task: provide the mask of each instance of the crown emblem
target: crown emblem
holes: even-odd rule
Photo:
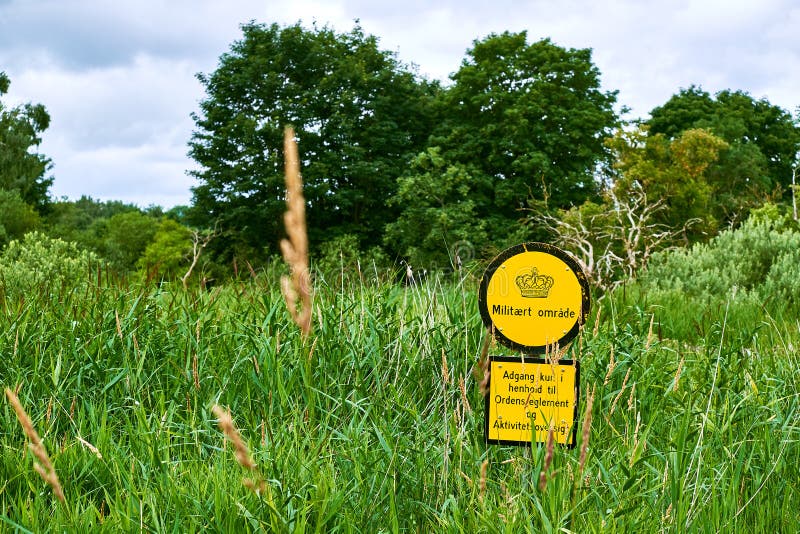
[[[545,275],[540,275],[536,267],[532,267],[530,273],[526,272],[516,277],[515,281],[521,293],[522,297],[531,298],[546,298],[550,290],[554,284],[554,280],[551,276]]]

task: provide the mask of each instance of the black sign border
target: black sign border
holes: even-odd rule
[[[587,318],[590,310],[591,300],[588,280],[580,265],[575,258],[563,250],[550,244],[535,242],[526,242],[506,249],[493,259],[485,271],[481,280],[478,298],[479,311],[483,322],[497,340],[508,348],[528,354],[545,354],[553,345],[530,346],[518,343],[508,338],[495,327],[488,310],[487,294],[489,282],[498,268],[507,260],[512,257],[527,252],[541,252],[557,257],[569,266],[575,275],[581,288],[582,296],[581,313],[570,330],[554,343],[563,348],[576,337]]]
[[[576,444],[579,411],[580,395],[580,361],[574,360],[559,360],[555,365],[573,366],[576,368],[575,379],[575,404],[572,429],[572,438],[571,442],[564,445],[559,444],[559,446],[569,449],[575,448]],[[532,447],[533,443],[533,433],[530,441],[521,441],[494,439],[489,439],[489,422],[491,390],[491,375],[489,375],[488,391],[485,397],[484,438],[487,444],[496,445],[503,445]],[[489,370],[493,362],[503,362],[533,364],[547,364],[551,362],[543,358],[532,358],[523,356],[489,356]],[[542,444],[545,442],[536,442],[537,444]]]

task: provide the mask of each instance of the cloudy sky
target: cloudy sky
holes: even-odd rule
[[[246,22],[328,24],[342,33],[351,29],[357,18],[365,32],[379,37],[383,49],[396,52],[402,61],[417,64],[420,74],[445,81],[458,67],[472,41],[494,32],[528,30],[529,41],[549,36],[556,44],[570,48],[591,48],[605,90],[619,90],[619,102],[631,108],[628,118],[643,117],[681,88],[695,84],[712,93],[724,89],[744,90],[796,114],[800,101],[800,3],[795,0],[496,0],[381,1],[377,0],[217,0],[0,0],[0,68],[13,82],[4,104],[32,102],[45,104],[53,119],[39,150],[53,159],[54,196],[75,199],[86,193],[94,198],[168,207],[190,203],[193,180],[186,173],[194,164],[185,154],[194,123],[189,117],[205,94],[194,74],[213,71],[219,58],[241,35],[239,25]]]

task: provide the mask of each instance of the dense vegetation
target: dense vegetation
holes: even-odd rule
[[[735,274],[706,289],[716,270],[727,268],[727,256],[758,232],[777,232],[785,242],[799,239],[797,229],[758,226],[724,234],[708,245],[719,255],[716,264],[703,246],[655,259],[654,269],[672,269],[676,263],[697,265],[696,277],[679,273],[659,292],[617,291],[602,300],[570,354],[581,359],[581,419],[589,391],[594,391],[587,461],[579,474],[579,449],[556,449],[545,489],[538,487],[546,450],[484,445],[482,399],[473,372],[485,334],[477,311],[475,276],[432,278],[420,286],[404,287],[377,278],[373,270],[339,280],[315,279],[314,334],[304,343],[288,316],[273,272],[204,292],[186,291],[179,285],[115,283],[93,265],[93,259],[66,249],[30,245],[3,257],[5,280],[22,277],[55,254],[71,257],[70,269],[0,296],[0,383],[17,391],[52,456],[67,502],[60,504],[32,468],[24,436],[9,405],[3,402],[0,453],[2,520],[6,528],[37,532],[70,530],[229,531],[533,531],[565,529],[572,531],[787,531],[800,521],[800,486],[796,466],[800,458],[800,381],[798,304],[771,299],[741,302],[745,284],[737,292]],[[229,408],[257,466],[255,473],[239,466],[210,409],[216,403]],[[263,478],[265,485],[259,496],[241,484],[243,478]],[[678,283],[688,296],[678,301],[668,291]],[[776,243],[773,257],[789,253]],[[507,353],[498,345],[491,354]]]
[[[19,398],[47,447],[64,491],[62,504],[35,471],[40,452],[29,448],[11,403],[0,403],[0,517],[4,530],[31,531],[455,531],[790,531],[800,522],[799,448],[800,228],[789,207],[800,129],[790,113],[736,90],[710,95],[696,87],[681,90],[643,122],[624,125],[614,111],[616,93],[603,91],[589,50],[566,50],[547,40],[528,44],[525,32],[477,39],[447,87],[423,79],[357,28],[349,33],[250,23],[214,72],[199,76],[207,91],[189,147],[200,168],[192,205],[165,210],[110,201],[50,199],[49,159],[36,150],[50,119],[42,104],[0,108],[0,382]],[[476,302],[477,281],[493,250],[529,239],[550,240],[578,256],[594,286],[592,315],[568,355],[581,361],[580,421],[591,421],[587,440],[573,450],[557,449],[548,468],[545,448],[488,447],[483,438],[483,398],[474,371],[485,337]],[[282,136],[286,123],[295,125],[305,179],[314,277],[313,334],[304,339],[293,325],[280,289],[277,250],[285,207]],[[228,408],[256,465],[232,450],[216,406]],[[11,82],[0,72],[0,97]],[[414,272],[414,285],[396,283]],[[510,353],[493,345],[490,354]]]
[[[726,90],[712,96],[696,86],[681,90],[643,120],[625,124],[617,114],[617,92],[600,90],[601,76],[588,49],[566,49],[546,39],[530,43],[525,32],[494,34],[475,40],[446,86],[425,79],[357,27],[342,35],[327,27],[282,26],[251,23],[242,26],[243,37],[221,56],[216,71],[198,74],[207,94],[194,118],[196,126],[188,150],[199,165],[192,204],[164,211],[157,206],[143,209],[114,202],[56,200],[48,197],[50,160],[36,150],[50,119],[42,104],[0,109],[0,246],[35,229],[71,241],[107,260],[117,272],[204,283],[229,279],[246,267],[259,268],[269,264],[283,234],[283,127],[292,124],[299,142],[313,260],[320,263],[340,255],[367,256],[387,266],[405,261],[417,269],[446,270],[465,259],[491,257],[495,251],[525,240],[569,241],[567,228],[554,222],[593,218],[596,228],[588,240],[598,249],[621,238],[598,214],[620,214],[620,199],[642,198],[634,218],[648,213],[645,235],[671,234],[658,242],[658,248],[707,241],[723,228],[737,225],[764,202],[788,203],[800,148],[800,128],[791,113],[741,91]],[[627,252],[614,244],[607,252],[620,257]],[[608,267],[616,281],[625,269]],[[11,81],[2,74],[0,97]],[[601,258],[580,258],[587,263],[606,261]]]

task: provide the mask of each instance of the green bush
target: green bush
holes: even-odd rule
[[[754,335],[758,329],[763,327],[767,316],[779,321],[783,318],[790,319],[800,313],[800,233],[795,223],[768,205],[758,210],[739,228],[722,232],[708,243],[695,245],[690,248],[666,251],[654,255],[648,268],[637,280],[615,295],[614,299],[623,310],[629,305],[656,315],[657,321],[664,326],[666,335],[682,339],[702,338],[713,329],[714,323],[722,324],[727,312],[728,324],[744,334]]]
[[[364,252],[360,251],[358,236],[351,234],[344,234],[329,241],[324,244],[312,265],[316,274],[320,275],[331,284],[335,281],[341,282],[341,279],[361,279],[364,275],[374,278],[386,273],[391,270],[391,262],[383,251],[378,247],[373,247]]]
[[[137,262],[143,255],[148,246],[152,243],[160,225],[159,220],[139,211],[130,211],[116,214],[109,218],[106,224],[106,236],[104,245],[104,256],[118,268],[128,271],[135,269]]]
[[[192,233],[188,228],[173,220],[164,218],[161,222],[152,240],[146,247],[138,262],[139,268],[146,272],[156,268],[159,277],[166,279],[175,279],[185,273],[188,268],[192,251]]]
[[[25,235],[23,239],[11,241],[0,256],[0,288],[8,296],[14,297],[35,292],[45,292],[52,294],[62,288],[81,288],[88,279],[93,266],[99,262],[98,257],[93,253],[79,249],[76,244],[58,239],[54,239],[38,232],[32,232]]]
[[[20,238],[26,233],[36,228],[40,223],[40,217],[33,207],[24,201],[16,190],[9,191],[5,190],[0,190],[0,247],[10,240]]]
[[[766,219],[755,216],[744,223],[739,229],[724,231],[707,244],[697,244],[690,248],[663,252],[655,255],[649,267],[642,277],[642,283],[649,288],[664,290],[677,290],[693,296],[712,296],[728,292],[735,287],[741,290],[753,292],[765,299],[772,294],[768,288],[794,287],[800,271],[796,270],[800,259],[800,231],[771,219]]]

